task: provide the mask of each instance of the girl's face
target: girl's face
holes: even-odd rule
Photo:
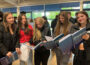
[[[39,21],[36,21],[36,25],[38,29],[41,29],[43,27],[43,23],[42,25]]]
[[[64,23],[64,17],[60,15],[60,18],[59,16],[61,23]]]
[[[77,16],[77,21],[81,24],[83,24],[87,22],[87,18],[86,15],[79,13]]]
[[[6,18],[6,19],[9,24],[13,24],[14,22],[14,18],[12,14],[9,14]]]
[[[24,16],[22,16],[22,21],[21,22],[24,26],[26,22],[26,17]]]

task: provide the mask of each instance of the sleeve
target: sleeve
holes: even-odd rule
[[[85,48],[90,47],[90,23],[88,23],[86,27],[87,34],[89,34],[89,39],[84,41],[85,47]]]
[[[9,52],[8,51],[4,44],[3,43],[3,29],[1,25],[0,27],[0,52],[4,55],[5,55]]]
[[[71,34],[75,32],[74,28],[74,24],[73,26],[72,24],[70,32]]]
[[[42,33],[44,36],[51,36],[51,34],[50,27],[45,24],[44,27],[44,29]]]
[[[46,40],[45,36],[51,36],[51,34],[50,27],[46,27],[45,24],[43,29],[44,29],[42,32],[42,41]]]
[[[87,28],[86,31],[87,29],[87,34],[89,34],[89,39],[87,40],[86,41],[87,45],[88,43],[90,47],[90,24],[90,23],[89,23],[86,28]]]
[[[33,38],[31,38],[29,42],[32,46],[33,43]]]
[[[51,28],[54,28],[54,19],[51,24]]]
[[[90,47],[90,37],[89,38],[88,40],[85,40],[88,46]],[[90,36],[90,35],[89,35]]]
[[[17,42],[16,43],[16,48],[20,48],[19,36],[19,28],[17,28],[16,33]]]
[[[87,40],[85,40],[85,42],[88,48],[89,46],[90,48],[90,33],[88,33],[89,35],[89,39]]]

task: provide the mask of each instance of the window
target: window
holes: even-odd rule
[[[76,16],[75,15],[77,11],[71,11],[71,15],[74,19]]]
[[[31,18],[31,13],[26,13],[26,17],[29,18]]]
[[[17,17],[17,13],[13,13],[13,16],[16,17]]]
[[[47,11],[46,13],[46,17],[50,20],[55,19],[56,15],[57,15],[61,12],[59,11]]]
[[[90,14],[89,16],[90,12],[90,3],[86,4],[86,2],[83,6],[84,9],[87,9],[85,10],[88,14],[88,15],[90,19]]]
[[[57,15],[61,12],[59,11],[46,11],[46,16],[48,20],[50,27],[51,25],[51,23],[54,18],[55,20],[56,15]]]
[[[85,11],[89,14],[88,15],[90,19],[90,14],[89,16],[90,12],[90,11]]]
[[[80,7],[63,7],[65,8],[61,8],[61,10],[69,10],[76,9],[80,9]]]
[[[64,8],[66,7],[62,8],[61,9],[61,10],[68,11],[72,12],[71,13],[71,15],[74,19],[75,17],[75,15],[78,9],[79,11],[80,7],[70,7]]]
[[[90,8],[90,4],[84,4],[83,7],[85,9]]]
[[[35,18],[44,16],[44,11],[35,11],[33,12],[32,13],[32,18],[34,19]]]

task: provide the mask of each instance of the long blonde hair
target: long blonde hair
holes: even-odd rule
[[[37,27],[36,23],[37,21],[41,24],[44,25],[45,21],[42,17],[39,17],[34,20],[35,21],[34,26],[33,39],[33,41],[41,40],[41,36],[42,36],[40,31]]]
[[[68,14],[68,13],[64,11],[62,11],[59,15],[59,16],[55,29],[54,34],[55,32],[55,36],[60,35],[58,34],[63,33],[65,35],[67,35],[69,31],[68,29],[70,21],[69,23]],[[62,24],[60,20],[60,16],[63,16],[64,18],[64,23]],[[60,30],[62,25],[63,28],[61,29],[63,29],[61,33]]]

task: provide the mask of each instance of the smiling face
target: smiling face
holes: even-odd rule
[[[36,24],[37,28],[40,29],[43,27],[43,23],[42,25],[37,19]]]
[[[81,13],[80,12],[77,16],[77,21],[81,24],[87,23],[87,16]]]
[[[61,15],[60,14],[60,18],[59,18],[62,24],[63,22],[64,24],[64,20],[65,20],[63,16]]]
[[[8,14],[8,16],[6,18],[7,23],[12,24],[14,23],[14,18],[12,14]]]
[[[26,18],[23,14],[21,22],[24,26],[26,22]]]
[[[44,27],[45,20],[43,18],[39,17],[35,19],[35,25],[38,29],[42,29],[43,25]]]

